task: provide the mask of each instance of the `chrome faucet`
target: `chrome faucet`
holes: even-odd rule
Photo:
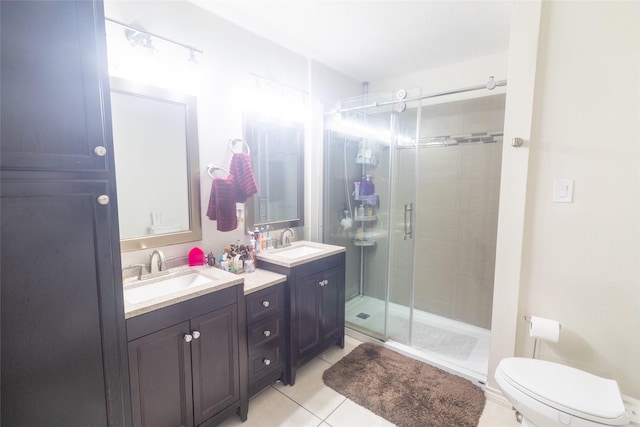
[[[164,254],[159,250],[154,250],[150,256],[149,269],[150,274],[158,273],[166,269],[166,262]],[[154,266],[154,259],[157,254],[157,260],[155,263],[155,269]]]
[[[288,230],[291,234],[291,238],[293,238],[295,234],[292,228],[286,228],[281,232],[280,237],[280,245],[281,247],[285,247],[290,245],[290,241],[289,237],[284,235]]]

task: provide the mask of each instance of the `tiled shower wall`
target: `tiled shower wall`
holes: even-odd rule
[[[414,301],[414,308],[490,329],[491,318],[501,164],[502,142],[494,143],[425,147],[419,149],[418,193],[416,203],[415,249],[416,253]],[[454,135],[490,131],[502,131],[504,119],[504,95],[423,107],[421,129],[421,136]],[[391,286],[392,299],[405,302],[410,288],[409,281],[398,277]],[[413,162],[414,149],[401,150],[398,162]],[[412,169],[409,164],[396,166],[396,171]],[[403,185],[395,185],[396,191],[402,191]]]

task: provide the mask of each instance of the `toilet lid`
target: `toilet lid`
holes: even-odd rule
[[[498,367],[505,379],[520,391],[541,402],[556,409],[581,418],[609,425],[625,425],[628,420],[618,386],[616,381],[599,377],[577,369],[543,360],[523,358],[506,358],[501,361]]]

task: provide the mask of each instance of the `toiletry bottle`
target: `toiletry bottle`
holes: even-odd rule
[[[268,224],[266,227],[266,234],[265,249],[269,249],[270,241],[270,227]]]
[[[254,247],[256,252],[260,252],[260,233],[258,227],[255,227],[254,231],[254,235],[253,240],[254,238]]]
[[[367,175],[366,177],[367,189],[367,195],[372,195],[376,192],[375,191],[374,185],[371,179],[371,175]]]
[[[365,215],[364,205],[362,203],[358,208],[357,214],[359,215],[356,215],[360,218],[364,217]]]
[[[264,233],[264,229],[262,226],[260,229],[260,239],[259,237],[260,243],[260,249],[262,252],[265,248]]]

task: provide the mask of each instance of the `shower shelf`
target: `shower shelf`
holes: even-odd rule
[[[370,195],[355,195],[354,199],[357,201],[364,201],[368,204],[372,206],[376,206],[378,203],[379,197],[378,199],[378,194],[374,194]]]
[[[369,158],[367,159],[357,159],[356,162],[358,164],[370,165],[375,166],[377,165],[377,160],[374,158]]]
[[[377,216],[373,215],[357,216],[356,214],[355,219],[355,221],[367,222],[371,221],[375,221],[377,220]]]
[[[353,240],[353,244],[356,246],[367,247],[374,246],[376,245],[376,241],[370,240]]]

